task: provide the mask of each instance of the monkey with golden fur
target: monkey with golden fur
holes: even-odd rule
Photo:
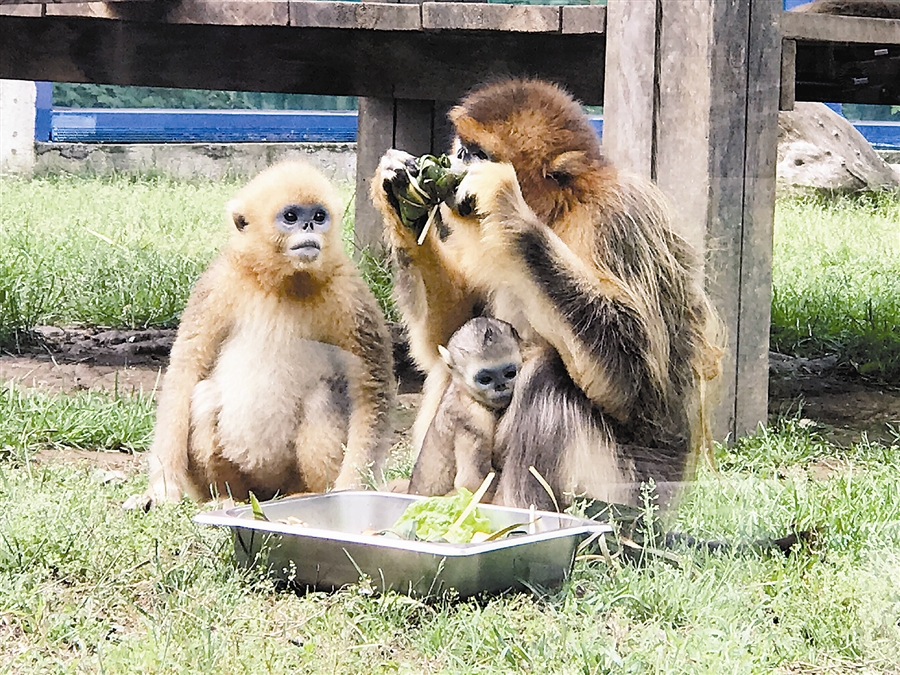
[[[228,245],[196,283],[181,319],[160,395],[150,461],[149,501],[227,497],[246,501],[251,490],[261,500],[288,493],[362,487],[372,471],[377,477],[388,450],[390,410],[394,392],[391,343],[380,308],[341,245],[342,204],[334,188],[321,173],[304,163],[286,162],[266,169],[239,191],[228,207],[235,230]]]
[[[522,356],[519,336],[510,324],[488,317],[472,318],[455,332],[446,345],[437,347],[444,365],[449,372],[450,384],[445,390],[418,453],[407,491],[412,494],[443,495],[462,486],[474,493],[490,472],[499,468],[499,462],[493,457],[495,431],[499,420],[511,401],[516,378],[522,366]]]
[[[396,297],[410,335],[412,356],[428,375],[412,441],[418,449],[448,385],[447,370],[439,367],[438,347],[463,323],[486,308],[494,316],[512,324],[525,342],[536,345],[519,374],[512,400],[497,429],[495,450],[504,462],[494,502],[507,506],[553,508],[553,500],[532,473],[531,466],[544,478],[561,504],[581,496],[613,503],[634,504],[640,500],[640,484],[652,480],[661,487],[678,483],[689,476],[694,455],[706,437],[701,401],[704,383],[718,374],[721,354],[717,334],[719,324],[703,288],[702,265],[688,243],[672,229],[668,203],[654,184],[617,170],[603,156],[596,133],[578,103],[557,85],[536,80],[512,80],[482,86],[471,92],[449,114],[456,135],[452,152],[458,167],[466,172],[451,205],[441,204],[437,222],[418,245],[419,223],[410,229],[400,222],[396,196],[417,168],[411,155],[394,149],[385,154],[372,183],[372,198],[382,213],[396,275]]]

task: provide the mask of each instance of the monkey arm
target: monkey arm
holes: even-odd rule
[[[414,232],[403,225],[398,217],[396,207],[390,200],[389,185],[401,175],[405,160],[412,158],[407,153],[391,150],[383,157],[375,176],[371,182],[371,198],[383,216],[385,239],[390,248],[394,273],[395,298],[408,329],[412,357],[426,373],[438,362],[437,346],[446,344],[453,332],[474,315],[476,306],[483,300],[470,289],[459,274],[441,254],[437,227],[432,227],[423,243],[418,245]]]
[[[190,477],[189,446],[191,396],[195,386],[208,372],[214,362],[220,345],[227,335],[231,323],[227,298],[216,298],[215,289],[220,286],[221,266],[214,264],[198,280],[180,320],[179,331],[171,352],[158,404],[154,434],[150,457],[150,495],[153,500],[167,499],[178,501],[184,493],[194,499],[201,497]]]
[[[462,195],[474,195],[477,218],[454,219],[454,232],[447,244],[455,247],[455,257],[475,287],[501,288],[515,298],[532,328],[558,352],[575,384],[596,404],[617,419],[626,420],[639,393],[646,384],[659,387],[667,375],[668,337],[652,293],[647,293],[611,271],[595,254],[585,261],[553,231],[541,222],[524,201],[512,166],[485,162],[472,168],[460,187]],[[570,214],[570,218],[586,217],[591,214]]]
[[[348,368],[348,382],[351,405],[347,445],[340,473],[335,482],[335,489],[345,489],[362,486],[366,472],[373,471],[379,483],[390,439],[390,417],[394,394],[392,343],[380,310],[360,280],[348,316],[353,323],[349,330],[337,331],[339,346],[358,358],[359,363]]]

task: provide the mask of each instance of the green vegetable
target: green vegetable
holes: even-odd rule
[[[489,520],[479,514],[477,508],[473,509],[462,521],[454,526],[456,522],[470,504],[474,494],[464,488],[460,488],[455,496],[433,497],[415,502],[409,506],[392,528],[396,532],[408,531],[411,523],[415,523],[415,535],[419,540],[432,541],[444,541],[452,543],[469,543],[477,531],[489,535],[492,531]]]
[[[463,176],[450,170],[450,157],[444,155],[438,156],[424,155],[416,159],[417,175],[413,176],[411,172],[407,172],[408,183],[393,189],[399,205],[399,216],[402,223],[417,234],[420,239],[424,237],[426,225],[435,218],[439,204],[452,199]]]

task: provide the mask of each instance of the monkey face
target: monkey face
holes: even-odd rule
[[[322,204],[296,204],[292,203],[286,205],[276,213],[274,225],[276,230],[285,236],[282,246],[283,254],[302,263],[312,263],[320,256],[325,242],[325,234],[331,227],[331,217],[329,211]]]
[[[256,271],[265,270],[275,276],[287,277],[300,272],[317,276],[329,274],[335,264],[341,264],[344,259],[340,238],[340,218],[342,211],[340,199],[328,180],[317,170],[310,166],[299,162],[282,162],[266,169],[243,188],[229,204],[228,211],[237,230],[230,246]]]
[[[455,132],[453,155],[457,171],[476,161],[508,163],[513,166],[525,201],[544,222],[551,221],[571,205],[579,203],[592,188],[594,180],[601,170],[607,170],[608,165],[601,152],[598,137],[581,107],[570,95],[554,84],[533,80],[511,80],[484,86],[473,91],[449,112]]]
[[[493,410],[503,410],[508,406],[512,398],[515,381],[521,364],[515,360],[502,363],[484,364],[475,364],[464,374],[469,390],[473,397],[487,407]]]

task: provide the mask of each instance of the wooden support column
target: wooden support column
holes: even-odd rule
[[[780,72],[781,38],[777,23],[781,0],[608,0],[606,91],[604,117],[604,147],[614,162],[650,176],[672,200],[676,210],[676,228],[704,254],[707,285],[724,324],[728,343],[720,386],[721,404],[715,415],[714,432],[719,441],[753,432],[767,416],[768,346],[771,294],[771,250]],[[635,39],[621,23],[634,16],[640,39]],[[652,17],[653,41],[645,34]],[[646,72],[652,61],[652,79]]]
[[[447,151],[450,131],[446,116],[450,104],[442,101],[372,98],[359,98],[359,110],[357,140],[357,166],[355,212],[355,240],[358,247],[366,248],[379,255],[384,252],[381,216],[372,204],[369,193],[371,179],[384,152],[393,147],[417,156],[428,153],[436,154]]]

